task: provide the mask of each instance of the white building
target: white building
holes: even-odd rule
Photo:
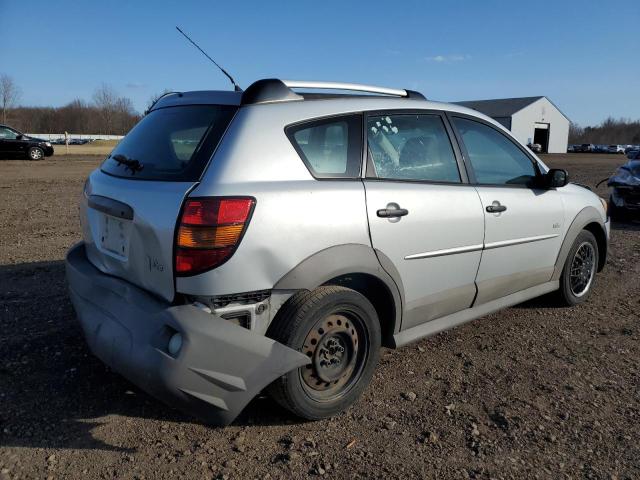
[[[494,119],[511,131],[516,138],[524,144],[537,143],[541,145],[543,153],[567,153],[570,120],[545,96],[530,97],[454,102],[460,105],[476,110]]]

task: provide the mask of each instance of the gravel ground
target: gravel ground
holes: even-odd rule
[[[97,157],[37,162],[5,161],[0,164],[0,478],[302,478],[308,476],[335,478],[640,478],[640,372],[639,368],[640,222],[614,223],[608,265],[598,277],[593,295],[585,304],[571,309],[550,308],[543,298],[494,314],[398,351],[384,350],[374,380],[359,403],[335,419],[307,423],[294,418],[266,398],[256,398],[230,428],[212,429],[162,405],[104,367],[86,348],[66,292],[63,261],[65,250],[79,239],[76,202],[86,175],[99,163]],[[592,185],[609,174],[623,159],[620,155],[547,155],[548,164],[567,168],[576,181]],[[606,187],[597,190],[605,197]]]

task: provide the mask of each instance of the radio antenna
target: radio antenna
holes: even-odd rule
[[[231,82],[233,86],[235,91],[241,92],[242,90],[237,84],[231,75],[222,67],[214,60],[183,31],[176,25],[176,29],[192,44],[223,73]]]

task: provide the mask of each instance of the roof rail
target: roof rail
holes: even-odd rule
[[[365,92],[406,98],[426,100],[426,99],[421,93],[410,90],[381,87],[351,83],[331,82],[300,81],[271,79],[263,79],[255,82],[244,91],[242,97],[242,104],[248,104],[267,103],[304,100],[303,96],[296,93],[291,90],[295,88],[333,90],[342,90],[356,92]]]
[[[330,82],[300,81],[284,80],[282,81],[287,87],[292,88],[322,89],[331,90],[343,90],[364,92],[381,94],[393,96],[407,97],[408,95],[407,91],[403,89],[396,89],[359,84],[352,83]]]

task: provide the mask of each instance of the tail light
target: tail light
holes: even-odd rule
[[[250,197],[210,197],[187,199],[183,207],[176,237],[175,262],[175,272],[177,276],[187,276],[197,274],[220,266],[232,256],[248,226],[255,203],[255,199]]]

